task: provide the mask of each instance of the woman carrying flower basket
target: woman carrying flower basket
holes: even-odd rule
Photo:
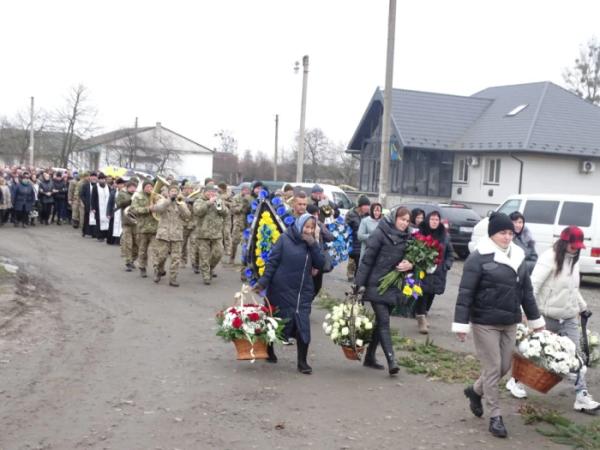
[[[498,396],[498,381],[510,370],[515,345],[517,324],[521,322],[521,307],[528,318],[530,327],[537,331],[544,328],[544,320],[537,308],[523,250],[513,243],[514,226],[507,214],[493,213],[489,220],[488,231],[489,238],[481,238],[476,249],[465,262],[456,305],[452,331],[456,333],[460,341],[464,341],[468,332],[472,328],[476,353],[483,368],[479,378],[474,385],[465,389],[464,394],[469,399],[471,412],[479,418],[483,415],[482,397],[485,397],[490,417],[489,431],[496,437],[507,437],[507,432],[502,419]]]
[[[547,250],[541,255],[536,264],[531,277],[535,296],[540,310],[546,321],[546,327],[551,331],[569,338],[575,343],[578,353],[580,350],[580,332],[578,324],[579,314],[586,314],[587,306],[579,290],[580,277],[579,272],[579,257],[581,249],[584,248],[584,235],[581,229],[575,226],[569,226],[562,231],[560,237],[551,248]],[[575,383],[576,398],[573,409],[586,412],[593,411],[600,409],[600,403],[596,402],[588,392],[584,373],[579,372],[576,376]]]
[[[364,299],[371,302],[376,316],[376,327],[373,334],[373,338],[367,349],[363,365],[369,367],[377,369],[383,369],[382,365],[378,364],[375,357],[377,347],[380,343],[388,363],[389,375],[396,375],[399,370],[394,353],[390,329],[390,315],[392,309],[404,295],[398,285],[392,285],[380,294],[380,280],[392,270],[406,273],[413,269],[413,265],[404,259],[405,249],[411,237],[409,229],[410,212],[407,208],[401,207],[392,211],[390,215],[381,221],[378,227],[368,239],[366,251],[360,263],[356,278],[356,285],[360,290],[364,290]]]
[[[428,334],[428,328],[427,315],[432,305],[435,295],[440,295],[444,293],[446,284],[446,276],[453,263],[453,249],[447,232],[444,226],[441,222],[441,217],[439,211],[432,211],[419,226],[420,232],[423,236],[429,236],[438,241],[441,247],[442,255],[433,273],[428,274],[424,279],[422,283],[423,296],[415,303],[415,312],[418,325],[418,329],[421,334]]]
[[[287,320],[284,331],[284,338],[296,337],[297,343],[297,365],[300,372],[306,374],[312,373],[312,369],[307,362],[307,357],[310,340],[310,314],[314,291],[312,275],[313,269],[322,270],[324,262],[324,258],[315,236],[316,219],[306,212],[296,220],[293,226],[290,226],[273,247],[263,275],[258,281],[255,290],[260,291],[266,289],[267,297],[276,309],[279,317]],[[269,352],[269,359],[274,363],[277,359],[271,346]]]

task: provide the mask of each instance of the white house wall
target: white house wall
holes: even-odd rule
[[[465,153],[456,153],[454,163],[454,178],[452,192],[452,200],[465,203],[482,215],[501,204],[507,196],[519,193],[519,179],[520,163],[506,154],[491,154],[479,155],[479,167],[469,167],[469,178],[467,183],[457,182],[458,161],[463,158],[476,155]],[[518,158],[523,161],[523,176],[521,193],[525,194],[542,193],[584,194],[597,193],[600,185],[600,161],[596,160],[596,170],[589,174],[583,174],[579,172],[579,165],[583,158],[543,155],[517,154]],[[501,158],[500,184],[496,185],[484,184],[485,158]],[[489,190],[493,191],[490,197]]]
[[[200,153],[194,154],[186,153],[180,155],[180,161],[176,162],[173,168],[177,175],[188,178],[191,177],[196,177],[196,180],[203,182],[206,177],[212,177],[213,169],[213,153]]]
[[[462,158],[474,155],[457,153],[454,162],[454,173],[451,200],[467,204],[477,211],[479,214],[484,215],[488,210],[497,207],[508,196],[518,191],[519,171],[520,166],[518,162],[505,154],[488,154],[479,157],[479,165],[476,167],[469,167],[468,183],[461,183],[456,181],[457,177],[457,173],[458,161]],[[492,184],[486,184],[484,181],[484,172],[486,165],[485,158],[501,159],[500,181],[498,185]]]

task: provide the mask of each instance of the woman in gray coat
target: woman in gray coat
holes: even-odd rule
[[[369,237],[375,230],[379,224],[382,217],[382,205],[376,202],[371,204],[370,209],[369,216],[363,219],[360,223],[358,230],[357,237],[361,244],[361,255],[360,260],[362,260],[362,256],[364,255],[366,248],[367,241]]]

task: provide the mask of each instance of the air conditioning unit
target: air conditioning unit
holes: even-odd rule
[[[595,171],[596,166],[595,162],[589,161],[581,161],[579,169],[581,174],[582,173],[587,174],[591,173]]]
[[[471,156],[467,158],[467,162],[468,166],[473,167],[478,167],[480,163],[480,161],[479,157],[475,156]]]

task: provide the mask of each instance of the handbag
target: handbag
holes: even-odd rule
[[[321,248],[324,258],[324,263],[323,268],[321,272],[324,273],[328,273],[332,271],[333,269],[333,261],[332,257],[326,249]]]

